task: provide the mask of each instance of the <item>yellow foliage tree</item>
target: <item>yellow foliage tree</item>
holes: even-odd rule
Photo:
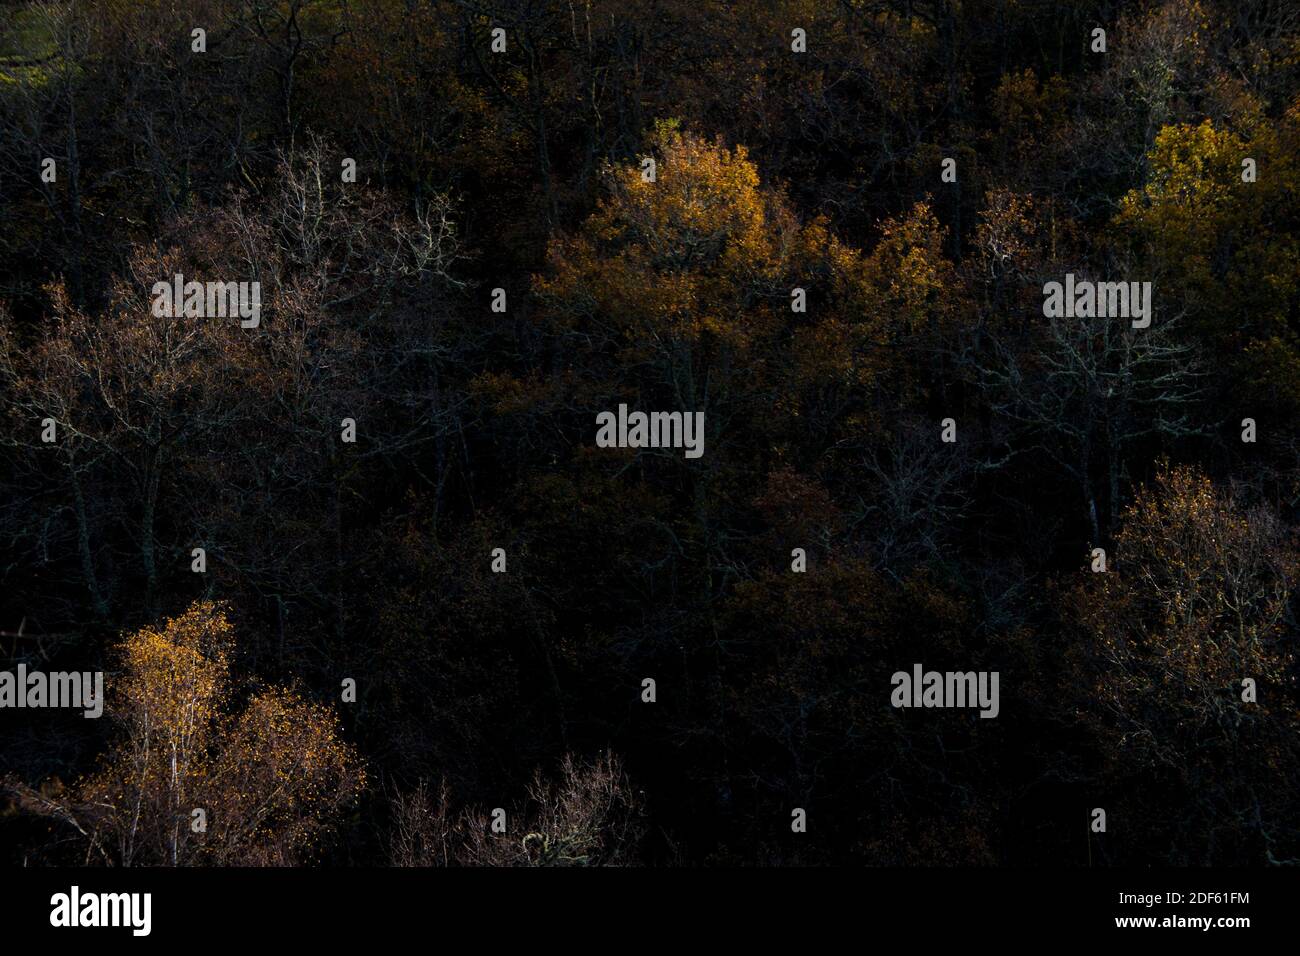
[[[566,325],[594,325],[626,346],[649,347],[690,344],[708,333],[740,347],[765,327],[762,308],[777,296],[788,302],[789,290],[778,281],[787,270],[798,225],[781,200],[761,188],[758,173],[742,145],[731,149],[678,131],[673,123],[661,123],[652,144],[653,181],[642,164],[608,168],[609,194],[576,235],[558,239],[551,245],[552,276],[538,278],[534,288],[549,305],[551,317]]]
[[[1218,127],[1211,123],[1169,125],[1159,131],[1148,157],[1149,181],[1122,198],[1116,224],[1136,238],[1147,255],[1147,268],[1166,315],[1187,311],[1196,330],[1224,355],[1238,356],[1236,373],[1263,401],[1300,407],[1300,339],[1290,320],[1300,300],[1300,238],[1294,231],[1295,204],[1294,185],[1300,175],[1300,106],[1297,102],[1278,123],[1247,119],[1240,132]],[[1255,181],[1243,181],[1247,161],[1253,164]]]
[[[229,658],[233,643],[232,627],[221,605],[201,601],[160,627],[145,627],[126,637],[119,649],[122,673],[109,695],[107,711],[119,722],[121,734],[101,760],[100,768],[59,796],[16,787],[25,806],[69,824],[84,838],[86,857],[117,865],[291,865],[311,856],[342,810],[359,796],[367,779],[354,750],[340,739],[333,712],[286,689],[270,689],[254,695],[242,711],[234,713]]]

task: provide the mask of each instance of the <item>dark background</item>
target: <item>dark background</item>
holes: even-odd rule
[[[806,2],[131,2],[0,5],[0,654],[3,667],[121,671],[117,642],[204,599],[223,602],[233,628],[235,697],[282,684],[333,710],[367,780],[308,847],[265,833],[228,847],[225,861],[350,864],[443,863],[1266,865],[1300,860],[1295,607],[1300,391],[1300,12],[1289,2],[1064,2],[1029,0]],[[86,839],[67,820],[98,820],[77,781],[121,757],[119,724],[51,710],[0,712],[0,852],[7,863],[81,863]],[[174,274],[264,284],[261,329],[182,318],[168,334],[149,313],[149,285]],[[1001,673],[1001,715],[890,708],[890,674],[914,665]],[[594,448],[595,414],[618,407],[706,412],[705,455]],[[1065,276],[1155,283],[1153,324],[1042,317],[1042,285]],[[496,806],[573,850],[553,855],[472,839]],[[38,438],[45,413],[77,435],[51,448]],[[639,185],[641,158],[657,159],[656,184]],[[356,444],[338,442],[343,417],[358,421]],[[189,570],[194,546],[207,547],[207,574]],[[807,833],[789,831],[793,807],[808,810]],[[807,313],[789,310],[792,288],[807,289]],[[1107,550],[1107,574],[1091,573],[1092,548]],[[808,572],[791,572],[791,549],[807,549]],[[342,158],[356,159],[357,183],[339,181]],[[1258,702],[1241,702],[1241,679],[1257,680]],[[807,30],[807,53],[790,52],[793,28]],[[42,158],[57,160],[57,182],[40,181]],[[957,159],[957,183],[940,180],[943,158]],[[356,703],[339,700],[342,679],[357,680]]]

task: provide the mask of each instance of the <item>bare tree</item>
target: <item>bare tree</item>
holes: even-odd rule
[[[588,762],[564,756],[556,780],[545,777],[539,769],[528,789],[527,800],[505,814],[505,833],[494,832],[494,815],[471,809],[454,815],[445,783],[434,799],[423,782],[412,792],[394,797],[394,822],[390,841],[390,860],[400,866],[614,866],[638,863],[637,850],[643,832],[641,799],[623,772],[621,761],[609,753]]]

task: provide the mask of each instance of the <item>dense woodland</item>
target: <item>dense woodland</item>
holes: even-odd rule
[[[7,865],[931,865],[1300,864],[1300,621],[1300,6],[1286,0],[61,0],[0,6],[0,668],[106,672],[104,719],[58,710],[0,710],[0,859]],[[891,707],[890,675],[914,665],[1001,673],[1001,714]],[[705,412],[705,453],[596,447],[595,415],[619,407]],[[156,317],[149,289],[174,276],[262,283],[261,323]],[[1153,322],[1043,316],[1043,284],[1066,276],[1153,283]]]

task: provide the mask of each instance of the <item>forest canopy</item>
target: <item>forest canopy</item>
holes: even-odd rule
[[[1300,462],[1300,7],[1285,0],[737,0],[368,0],[0,0],[0,671],[103,672],[105,720],[49,709],[0,709],[0,860],[52,865],[1275,865],[1300,863],[1300,692],[1297,688]],[[996,718],[968,709],[891,707],[891,676],[914,667],[1000,675]],[[1130,306],[1145,288],[1147,316],[1044,307],[1045,287],[1068,279]],[[597,416],[624,408],[680,416],[650,420],[666,441],[597,443]],[[185,282],[214,283],[221,317],[184,312]],[[700,456],[664,445],[698,420]],[[1084,831],[1101,807],[1113,832]],[[156,283],[182,294],[160,308]]]

